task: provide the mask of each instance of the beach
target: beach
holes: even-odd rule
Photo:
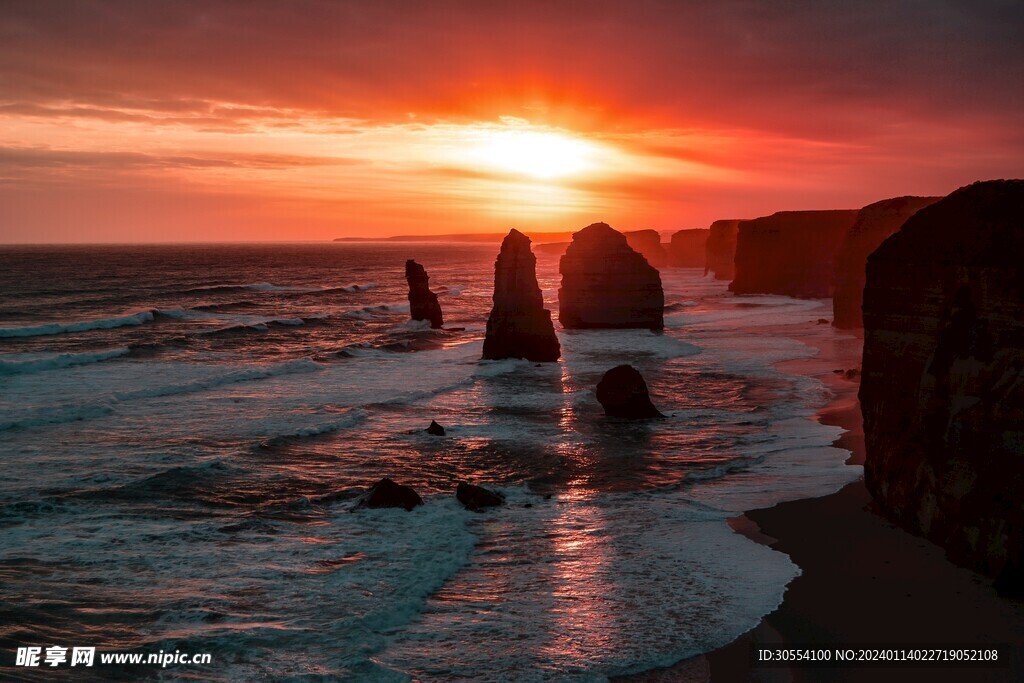
[[[781,503],[770,508],[753,510],[730,521],[735,532],[787,554],[803,573],[788,585],[782,605],[764,618],[758,626],[722,648],[670,667],[622,679],[638,683],[658,683],[672,681],[751,681],[759,683],[837,681],[1019,681],[1024,675],[1024,603],[997,596],[990,579],[950,563],[940,547],[902,530],[872,511],[871,498],[861,478],[831,495]],[[1011,644],[1012,658],[1006,667],[967,668],[933,667],[922,668],[806,667],[751,666],[753,650],[763,646],[806,646],[856,649],[864,646],[909,647],[940,644],[961,645]],[[819,356],[813,360],[782,363],[776,367],[789,372],[811,374],[826,383],[835,396],[816,414],[819,422],[845,429],[833,445],[850,451],[849,465],[863,464],[864,442],[857,392],[859,376],[834,371],[851,369],[851,348],[857,341],[839,341],[834,345],[819,345]],[[823,371],[830,363],[835,366],[832,372]]]

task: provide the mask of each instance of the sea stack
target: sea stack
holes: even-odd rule
[[[822,298],[831,296],[835,255],[847,233],[857,218],[858,210],[832,210],[828,211],[787,211],[739,223],[736,244],[734,277],[729,289],[738,294],[776,294],[802,298]]]
[[[734,263],[737,237],[740,220],[729,219],[716,221],[711,224],[706,244],[705,259],[705,274],[714,273],[715,280],[724,280],[731,281],[734,276]]]
[[[522,358],[537,362],[556,362],[560,355],[560,346],[554,330],[550,312],[544,308],[543,298],[536,276],[536,256],[531,252],[530,239],[513,228],[504,239],[495,264],[495,280],[492,309],[487,324],[483,352],[483,359]]]
[[[606,372],[598,384],[596,390],[597,398],[608,416],[632,419],[640,419],[664,417],[655,407],[650,399],[647,386],[640,372],[630,365],[619,365]]]
[[[705,228],[701,229],[689,229],[677,231],[672,235],[668,250],[668,265],[672,267],[701,268],[705,266],[706,258],[705,254],[707,241],[709,237],[710,229]]]
[[[652,229],[624,232],[627,242],[632,249],[640,253],[646,259],[648,263],[656,268],[661,268],[668,264],[668,256],[658,232]]]
[[[415,321],[429,320],[432,328],[441,328],[443,324],[443,316],[437,295],[430,290],[428,284],[429,278],[423,266],[419,264],[414,260],[406,260],[405,273],[409,288],[409,296],[411,318]]]
[[[563,327],[570,329],[603,328],[644,328],[661,330],[663,326],[664,295],[659,272],[629,246],[625,236],[604,223],[595,223],[577,232],[560,262],[561,284],[559,291],[559,319]]]
[[[833,323],[837,328],[850,329],[863,327],[861,308],[867,258],[885,239],[897,231],[909,217],[922,208],[938,201],[941,197],[913,197],[909,196],[883,200],[869,205],[861,209],[854,224],[847,234],[836,256],[834,279],[833,308]]]
[[[1024,180],[978,182],[916,212],[868,258],[863,307],[865,338],[860,394],[866,439],[865,482],[883,512],[899,524],[945,547],[951,560],[997,578],[997,586],[1024,590],[1024,377]]]

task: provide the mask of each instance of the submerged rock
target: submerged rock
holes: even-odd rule
[[[617,417],[637,419],[645,418],[664,417],[655,407],[650,399],[646,383],[639,371],[629,365],[620,365],[606,372],[598,384],[596,394],[607,415]]]
[[[487,489],[464,482],[459,482],[456,491],[456,498],[468,509],[474,511],[479,511],[485,507],[501,506],[505,500],[498,494]]]
[[[414,507],[424,504],[421,498],[411,487],[400,485],[388,478],[383,478],[369,489],[353,506],[352,511],[364,508],[392,508],[401,507],[410,512]]]
[[[909,196],[883,200],[869,205],[861,209],[854,224],[848,232],[836,256],[833,299],[834,325],[839,328],[848,329],[863,327],[861,307],[866,276],[866,264],[868,256],[888,237],[897,231],[909,217],[922,208],[938,201],[941,197],[913,197]]]
[[[483,351],[483,359],[522,358],[537,362],[556,362],[560,355],[560,345],[554,331],[550,312],[545,309],[542,294],[536,278],[536,258],[530,249],[530,239],[513,228],[505,238],[495,264],[495,280],[492,309],[487,322]]]
[[[429,434],[437,436],[444,436],[446,433],[445,429],[435,421],[433,419],[430,424],[425,431]]]
[[[632,231],[624,232],[628,245],[643,256],[651,266],[658,268],[668,265],[668,255],[658,232],[652,229]]]
[[[734,262],[740,219],[716,220],[710,227],[706,245],[705,275],[713,272],[716,280],[732,280],[734,276]]]
[[[1024,381],[1024,180],[982,182],[970,185],[915,213],[868,258],[863,308],[865,341],[860,392],[866,442],[865,482],[881,510],[894,521],[944,547],[952,560],[997,578],[1001,587],[1015,584],[1024,564]]]
[[[423,266],[419,264],[414,260],[406,260],[405,273],[409,288],[408,299],[409,297],[411,319],[415,321],[429,320],[432,328],[441,328],[443,324],[443,316],[437,295],[430,290],[428,284],[429,278]]]
[[[708,228],[702,229],[691,229],[679,230],[672,235],[668,250],[668,265],[672,267],[701,268],[706,266],[706,246],[710,231]]]
[[[830,211],[797,211],[779,212],[766,217],[740,222],[737,235],[734,277],[729,289],[738,294],[776,294],[802,298],[823,298],[831,295],[835,255],[858,214],[857,210],[834,210]]]
[[[644,257],[629,246],[625,236],[604,223],[595,223],[573,234],[573,240],[560,262],[562,280],[559,292],[559,319],[563,327],[571,329],[602,328],[634,328],[663,329],[664,295],[659,272],[646,261]]]

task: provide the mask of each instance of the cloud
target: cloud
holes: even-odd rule
[[[160,155],[131,152],[104,152],[25,147],[0,147],[0,170],[5,169],[9,172],[19,169],[103,169],[129,172],[137,170],[154,169],[252,168],[261,169],[280,169],[293,167],[351,165],[363,164],[363,160],[349,158],[259,154],[231,154],[212,157],[177,155]]]

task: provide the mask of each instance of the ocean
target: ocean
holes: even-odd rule
[[[211,653],[212,665],[94,671],[95,675],[195,680],[376,681],[599,681],[676,662],[728,643],[773,610],[799,569],[786,556],[731,531],[726,520],[747,509],[832,492],[861,474],[832,443],[840,431],[813,419],[830,394],[814,373],[792,374],[775,365],[792,359],[814,364],[815,347],[835,341],[829,301],[733,295],[697,269],[664,269],[666,330],[559,331],[563,360],[553,364],[480,360],[498,245],[410,243],[305,243],[153,246],[0,247],[0,657],[11,658],[18,646],[91,646],[110,651]],[[630,424],[604,417],[593,390],[604,371],[624,362],[640,368],[665,419]],[[403,262],[410,257],[426,266],[450,331],[410,322]],[[358,494],[384,476],[414,487],[426,500],[422,508],[349,511]],[[468,512],[453,497],[459,480],[497,489],[507,505],[484,513]],[[557,319],[557,256],[539,254],[537,278]],[[444,438],[423,432],[432,419],[449,430]],[[53,679],[43,670],[20,669],[19,676]]]

